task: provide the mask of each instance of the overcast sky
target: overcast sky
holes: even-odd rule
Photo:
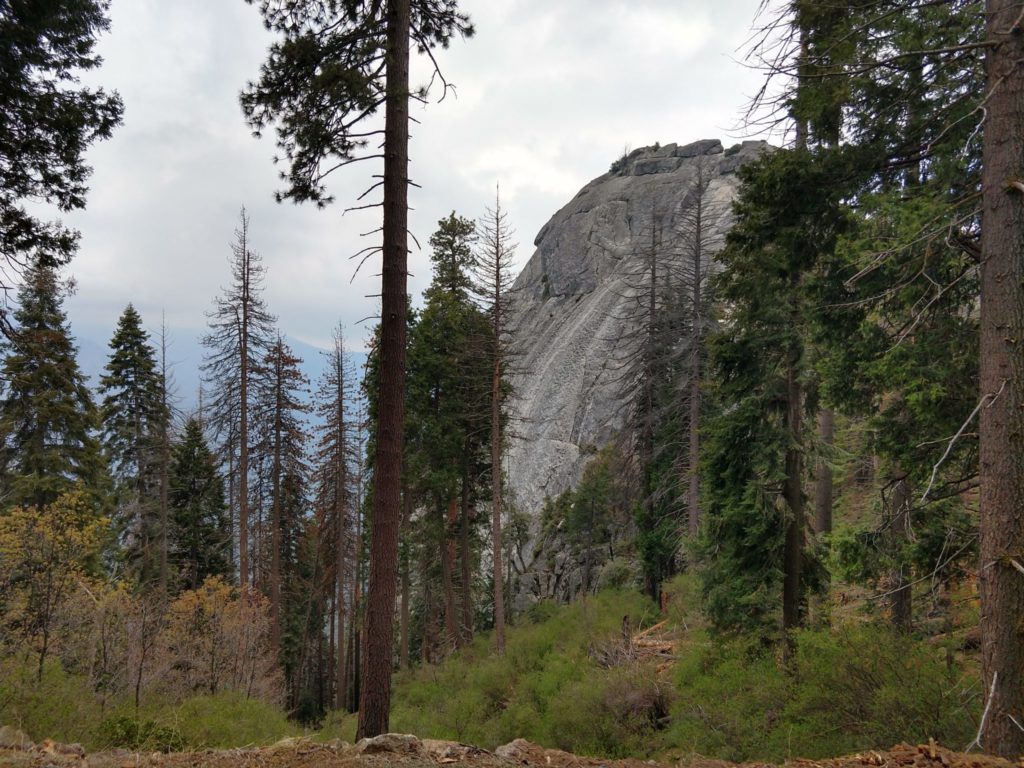
[[[229,244],[243,204],[251,216],[251,241],[268,268],[266,298],[287,336],[310,345],[328,346],[333,326],[343,321],[351,346],[361,346],[370,327],[357,321],[376,313],[377,267],[370,262],[354,280],[350,255],[367,244],[358,234],[376,227],[375,213],[341,215],[378,171],[363,163],[342,171],[328,185],[339,202],[325,210],[272,201],[278,183],[272,138],[254,139],[244,124],[237,96],[247,80],[255,77],[270,39],[255,8],[239,0],[112,0],[112,29],[98,45],[106,63],[92,80],[119,91],[125,102],[124,126],[88,154],[94,168],[87,210],[69,218],[82,233],[81,251],[71,265],[79,290],[67,305],[77,337],[104,345],[124,305],[133,301],[152,330],[164,311],[172,333],[186,348],[205,326],[204,314],[228,277]],[[742,137],[734,133],[742,106],[760,79],[737,62],[759,0],[462,0],[478,34],[438,54],[446,76],[457,85],[457,97],[413,109],[412,177],[423,189],[413,189],[411,229],[424,246],[438,219],[453,210],[476,219],[492,201],[497,182],[520,242],[519,264],[531,257],[534,237],[546,220],[592,178],[603,173],[624,148],[717,137],[727,144]],[[429,260],[424,251],[412,254],[410,290],[417,296],[429,281]],[[413,80],[422,83],[429,74],[424,61],[414,62]]]

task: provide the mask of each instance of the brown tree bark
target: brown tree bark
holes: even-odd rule
[[[463,475],[462,488],[462,495],[460,507],[460,538],[459,547],[460,551],[461,585],[460,595],[462,612],[459,639],[460,646],[467,644],[471,641],[473,630],[472,575],[472,560],[470,541],[470,524],[472,512],[469,499],[469,488],[470,482],[467,469]]]
[[[983,750],[1012,759],[1024,753],[1024,732],[1016,723],[1024,723],[1024,578],[1018,570],[1024,559],[1024,395],[1024,156],[1024,21],[1018,0],[989,0],[985,3],[988,50],[986,56],[987,99],[984,128],[983,160],[980,389],[986,403],[980,414],[980,580],[983,690],[990,692],[981,737]]]
[[[458,502],[453,497],[447,507],[447,512],[443,517],[441,549],[442,582],[444,594],[444,624],[446,653],[458,645],[458,629],[457,625],[454,574],[456,555],[456,544],[451,536],[458,518]]]
[[[801,445],[803,398],[802,388],[797,378],[797,352],[793,350],[788,368],[786,392],[787,402],[786,426],[791,444],[785,455],[785,468],[784,495],[789,511],[784,544],[783,629],[787,636],[789,631],[800,626],[802,622],[801,595],[801,580],[803,564],[804,527],[803,454]]]
[[[830,533],[832,529],[833,489],[833,479],[832,470],[826,458],[820,458],[815,471],[815,532],[820,535]],[[818,419],[819,435],[822,445],[827,448],[832,446],[834,441],[834,413],[829,409],[822,409],[819,413]]]
[[[893,568],[889,578],[889,601],[892,624],[897,631],[909,633],[912,627],[912,591],[911,580],[905,571],[905,566],[901,563]],[[911,498],[910,487],[905,478],[898,478],[893,488],[890,501],[891,515],[887,537],[892,542],[891,546],[894,553],[903,547],[910,534],[910,506]]]
[[[388,732],[393,656],[393,630],[397,584],[398,545],[401,510],[401,478],[404,432],[404,396],[406,343],[408,182],[410,0],[391,0],[386,4],[387,28],[384,163],[384,200],[379,411],[373,484],[373,514],[370,545],[370,564],[365,626],[366,646],[364,650],[357,739]]]
[[[409,668],[410,664],[409,654],[410,650],[410,559],[407,551],[401,561],[400,633],[399,654],[399,667],[404,670]],[[412,498],[406,487],[403,491],[403,509],[402,527],[408,536],[412,507]]]

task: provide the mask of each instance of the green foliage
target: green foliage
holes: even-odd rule
[[[26,254],[44,254],[50,266],[69,261],[77,246],[78,233],[56,222],[39,221],[31,212],[40,210],[36,204],[64,211],[84,208],[90,169],[84,161],[84,153],[93,142],[108,138],[121,120],[123,105],[118,94],[81,86],[79,78],[83,72],[96,69],[102,61],[95,51],[96,37],[108,28],[109,0],[54,0],[43,3],[5,3],[0,18],[0,48],[5,52],[0,61],[0,104],[4,105],[4,128],[0,135],[0,255],[11,265],[22,265]]]
[[[223,482],[217,471],[215,458],[207,445],[198,422],[191,418],[186,424],[182,440],[173,448],[170,484],[170,500],[172,527],[170,538],[171,559],[176,568],[179,584],[185,589],[198,589],[208,576],[230,576],[230,564],[228,555],[229,537]]]
[[[111,465],[114,478],[129,485],[136,492],[143,490],[147,465],[161,419],[165,418],[160,398],[160,386],[154,349],[149,342],[149,335],[142,326],[142,318],[130,303],[120,317],[114,334],[109,344],[111,351],[99,384],[99,393],[104,397],[100,408],[103,442]]]
[[[804,480],[787,460],[791,451],[803,457],[809,437],[803,432],[812,420],[816,398],[803,396],[812,386],[812,347],[819,294],[837,278],[828,269],[828,258],[848,224],[848,215],[841,206],[844,177],[854,159],[839,151],[779,150],[741,168],[742,189],[735,205],[736,222],[718,259],[724,267],[715,282],[714,294],[723,304],[721,329],[710,338],[711,395],[720,409],[707,423],[703,461],[706,513],[700,550],[706,563],[704,574],[707,615],[722,630],[769,630],[776,626],[783,572],[783,552],[786,530],[793,519],[793,501],[784,497],[787,484],[800,487]],[[802,414],[804,429],[795,432],[794,412]],[[811,570],[812,559],[804,557],[804,572]]]
[[[493,638],[482,636],[441,664],[401,673],[395,679],[391,727],[395,730],[415,733],[422,737],[458,739],[490,748],[520,737],[541,743],[611,754],[623,754],[628,750],[649,752],[639,735],[614,747],[614,740],[634,728],[639,733],[649,733],[649,720],[638,717],[617,725],[615,719],[625,713],[618,699],[626,686],[626,678],[606,677],[588,655],[590,647],[620,633],[624,615],[636,623],[652,624],[657,609],[636,593],[612,591],[564,607],[540,602],[529,610],[527,623],[508,628],[507,652],[500,656],[492,654]],[[573,734],[570,711],[580,692],[595,686],[598,690],[587,694],[591,715],[602,717],[602,724],[585,733]],[[636,683],[644,691],[647,684]],[[345,728],[335,720],[335,728]]]
[[[748,640],[705,642],[679,660],[675,681],[680,694],[672,713],[672,723],[664,739],[674,755],[696,754],[738,761],[750,760],[779,761],[797,757],[816,759],[874,748],[886,748],[901,741],[920,743],[932,738],[957,747],[971,740],[976,707],[959,687],[961,669],[947,667],[939,647],[892,632],[886,628],[867,625],[831,630],[803,630],[795,634],[795,652],[787,675],[776,658]]]
[[[155,710],[149,715],[155,721],[170,727],[179,733],[186,744],[192,749],[237,747],[247,745],[266,745],[287,737],[301,735],[301,728],[289,721],[285,712],[278,707],[261,700],[247,697],[241,693],[223,693],[218,695],[197,696],[187,699],[179,705]]]
[[[371,118],[385,101],[385,77],[379,61],[386,47],[387,4],[377,3],[365,6],[334,2],[263,0],[247,0],[259,5],[267,29],[283,37],[272,43],[257,81],[250,82],[240,98],[243,110],[256,136],[269,127],[276,127],[278,146],[290,168],[282,175],[289,187],[277,197],[326,204],[331,201],[323,184],[327,174],[359,154],[368,142],[364,120]],[[448,46],[454,35],[469,36],[474,32],[467,16],[459,12],[456,0],[412,0],[410,21],[415,32],[415,46],[424,50]]]
[[[114,482],[114,502],[118,508],[116,516],[125,545],[122,555],[140,583],[145,584],[156,579],[160,569],[161,522],[158,518],[159,504],[160,441],[167,429],[170,416],[163,403],[163,381],[157,370],[155,354],[138,313],[130,303],[120,317],[114,334],[109,344],[111,351],[99,384],[99,393],[103,398],[100,408],[101,438]]]
[[[39,677],[36,661],[25,660],[16,656],[9,656],[0,660],[0,721],[15,725],[35,741],[51,738],[57,741],[91,744],[95,727],[103,716],[101,707],[86,677],[65,672],[57,660],[49,660],[45,664]]]
[[[97,740],[107,748],[123,748],[135,751],[156,752],[169,752],[182,751],[187,747],[185,740],[177,729],[165,725],[161,725],[152,720],[142,720],[126,715],[116,715],[103,720],[98,727]]]
[[[28,271],[18,295],[19,305],[14,315],[18,326],[16,341],[6,343],[2,374],[8,388],[0,405],[0,485],[5,505],[22,504],[47,505],[81,482],[90,494],[97,495],[102,487],[103,472],[99,444],[95,437],[96,413],[85,378],[78,366],[77,353],[62,304],[64,288],[55,269],[39,259]]]

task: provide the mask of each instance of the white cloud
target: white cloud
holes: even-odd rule
[[[376,171],[360,164],[341,173],[329,184],[339,203],[325,211],[272,202],[272,192],[279,187],[272,138],[252,139],[236,99],[246,81],[256,76],[269,40],[255,9],[238,0],[112,0],[113,31],[100,42],[106,65],[89,80],[121,91],[126,103],[125,125],[88,155],[95,168],[88,210],[70,218],[83,232],[82,250],[72,266],[80,291],[69,304],[73,323],[85,329],[111,328],[126,303],[133,301],[152,327],[166,308],[169,324],[183,334],[197,333],[205,322],[203,314],[228,278],[226,257],[241,204],[251,213],[253,240],[268,267],[267,299],[287,335],[325,344],[339,318],[350,328],[350,345],[361,346],[368,330],[355,322],[375,313],[376,265],[370,262],[352,283],[353,264],[347,257],[366,244],[358,235],[375,227],[373,213],[342,215]],[[758,0],[463,0],[477,27],[477,37],[437,53],[447,77],[458,85],[458,95],[414,113],[421,123],[413,127],[412,173],[423,189],[412,192],[411,228],[424,246],[437,220],[454,209],[465,216],[481,216],[498,181],[521,241],[520,262],[531,256],[534,233],[587,182],[604,171],[624,146],[724,136],[759,77],[729,59],[747,34]],[[419,292],[429,283],[429,259],[420,250],[411,256],[411,290]],[[428,79],[428,63],[421,57],[414,65],[414,82]]]

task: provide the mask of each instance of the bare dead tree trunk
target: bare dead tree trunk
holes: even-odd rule
[[[274,353],[274,404],[272,478],[271,550],[270,598],[271,618],[271,643],[275,653],[280,653],[281,629],[281,489],[282,455],[283,369],[283,351],[280,335]]]
[[[694,539],[698,534],[700,518],[699,497],[700,418],[701,406],[701,359],[703,343],[702,282],[703,236],[703,200],[705,188],[705,168],[702,164],[698,166],[697,198],[694,213],[694,227],[692,255],[692,275],[690,347],[689,395],[688,454],[687,509],[688,535]]]
[[[357,736],[361,738],[378,735],[388,731],[393,654],[392,641],[397,583],[397,556],[401,509],[401,476],[404,433],[404,391],[406,342],[408,177],[410,0],[390,0],[387,4],[386,99],[384,154],[384,202],[379,412],[374,473],[373,514],[370,548],[371,553],[365,628],[366,634]]]
[[[986,54],[987,99],[984,130],[983,163],[980,385],[982,397],[988,400],[980,415],[980,587],[983,690],[991,691],[980,741],[985,751],[1014,759],[1024,751],[1024,694],[1024,576],[1018,570],[1024,558],[1024,358],[1024,160],[1024,78],[1024,29],[1018,0],[988,0],[985,4],[987,40],[991,45]]]
[[[241,244],[243,256],[241,314],[239,332],[240,343],[239,376],[240,396],[239,411],[239,584],[244,590],[250,582],[248,538],[249,538],[248,501],[248,471],[249,457],[248,434],[249,334],[248,312],[249,308],[250,286],[249,253],[245,225],[245,220],[243,215],[243,240]]]
[[[160,547],[159,582],[161,593],[166,594],[168,586],[168,550],[169,528],[169,476],[171,460],[169,426],[170,416],[169,388],[169,374],[166,354],[167,344],[166,321],[162,318],[161,331],[160,415],[159,438],[160,467],[159,486]]]

